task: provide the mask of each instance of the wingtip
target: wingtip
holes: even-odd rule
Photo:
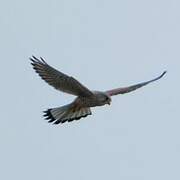
[[[33,63],[36,63],[38,60],[33,54],[30,58],[29,56],[29,60]]]
[[[36,56],[32,55],[32,58],[35,60],[39,60]]]
[[[43,58],[41,57],[40,56],[41,61],[45,64],[47,64]]]
[[[51,109],[47,109],[47,110],[42,112],[45,113],[43,115],[45,120],[48,120],[48,122],[52,122],[56,120],[55,119],[51,113]]]
[[[32,56],[28,58],[30,59],[29,60],[33,62],[34,62],[34,60]]]
[[[166,70],[161,74],[160,78],[164,76],[167,72]]]
[[[40,63],[47,64],[43,58],[41,56],[39,60],[36,56],[32,55],[33,56],[29,57],[29,60],[33,62],[34,63]]]
[[[166,69],[163,73],[163,74],[167,73],[167,71]]]

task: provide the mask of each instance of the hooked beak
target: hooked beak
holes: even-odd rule
[[[111,101],[110,101],[106,104],[111,105]]]

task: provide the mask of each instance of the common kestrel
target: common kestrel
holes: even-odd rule
[[[166,71],[164,71],[161,75],[154,79],[141,83],[126,87],[114,89],[106,91],[92,91],[87,88],[74,78],[63,73],[55,69],[46,63],[44,59],[41,56],[40,59],[39,59],[34,56],[33,56],[29,59],[32,61],[32,65],[35,70],[43,80],[45,80],[48,84],[52,86],[58,90],[77,96],[73,102],[67,105],[59,107],[49,109],[45,111],[44,112],[45,119],[50,123],[59,124],[59,123],[70,122],[74,120],[78,120],[83,117],[85,117],[92,114],[90,109],[91,107],[102,106],[106,104],[110,105],[111,101],[111,96],[117,95],[120,94],[128,93],[157,80],[161,78],[165,75]]]

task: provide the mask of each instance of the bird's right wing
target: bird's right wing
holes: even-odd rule
[[[115,89],[113,89],[105,92],[110,96],[114,96],[115,95],[128,93],[144,86],[161,78],[166,74],[166,71],[164,71],[160,76],[156,78],[149,81],[147,81],[142,83],[136,84],[128,87],[124,87]]]
[[[55,69],[46,63],[43,58],[41,58],[39,59],[33,56],[29,59],[32,61],[32,65],[35,70],[43,80],[45,80],[48,84],[52,86],[56,89],[73,95],[80,96],[92,96],[93,94],[89,89],[84,86],[78,81],[74,78],[67,75]]]

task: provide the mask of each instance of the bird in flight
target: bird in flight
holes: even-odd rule
[[[77,80],[76,79],[61,72],[52,67],[48,64],[45,61],[41,56],[40,59],[39,59],[34,56],[33,55],[30,59],[32,65],[34,69],[39,75],[42,79],[46,81],[49,85],[53,86],[54,88],[63,92],[71,94],[76,96],[75,100],[71,103],[64,106],[53,108],[48,109],[44,112],[44,116],[46,120],[50,123],[58,124],[61,123],[70,122],[74,120],[78,120],[82,118],[92,114],[90,109],[91,107],[102,106],[108,104],[110,105],[111,101],[111,96],[128,93],[142,87],[163,77],[166,73],[166,71],[165,71],[159,76],[158,77],[151,80],[126,87],[119,88],[106,91],[92,91],[83,85]]]

